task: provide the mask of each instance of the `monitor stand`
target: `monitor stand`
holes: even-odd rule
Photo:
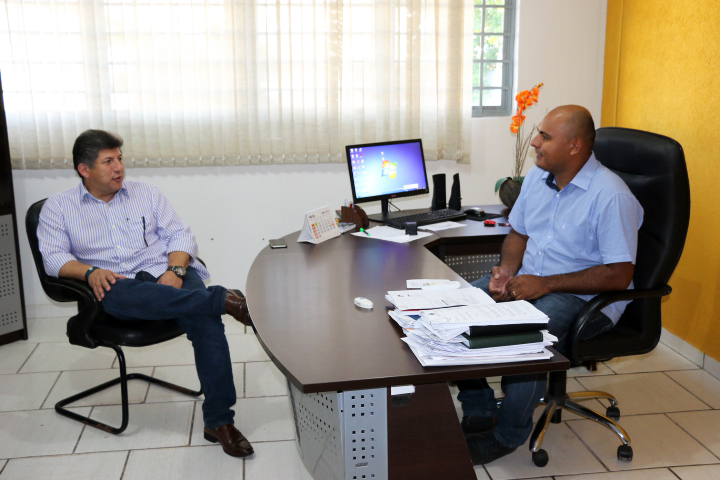
[[[381,213],[373,214],[368,215],[368,219],[375,222],[382,223],[387,223],[391,219],[399,217],[403,217],[409,215],[421,213],[425,213],[432,210],[429,208],[417,209],[394,212],[389,212],[389,204],[388,200],[381,200]]]

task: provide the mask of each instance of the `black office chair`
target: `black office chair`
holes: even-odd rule
[[[26,217],[26,229],[30,246],[42,287],[47,295],[52,299],[59,302],[78,302],[78,314],[69,319],[67,326],[67,334],[71,344],[93,349],[99,346],[108,347],[115,351],[119,362],[120,376],[114,379],[69,397],[56,403],[55,409],[59,414],[110,433],[119,434],[125,430],[129,421],[128,392],[128,380],[139,379],[195,397],[202,395],[202,390],[195,391],[139,373],[127,374],[125,358],[121,346],[143,347],[161,343],[185,334],[174,320],[156,321],[120,321],[105,313],[102,306],[87,283],[72,279],[52,277],[46,274],[38,244],[37,231],[40,212],[45,200],[40,200],[29,208]],[[76,401],[111,387],[119,383],[121,387],[122,411],[122,421],[119,428],[108,425],[70,411],[63,407]]]
[[[625,181],[644,209],[644,217],[638,238],[638,247],[634,277],[634,289],[616,292],[606,292],[596,296],[580,311],[568,338],[568,357],[574,367],[624,356],[644,354],[653,350],[659,341],[661,333],[661,298],[671,292],[671,287],[667,284],[680,258],[687,234],[690,212],[690,187],[683,149],[679,143],[667,137],[647,132],[622,128],[610,127],[597,129],[594,152],[598,160],[616,173]],[[631,461],[633,454],[629,436],[615,421],[621,416],[616,399],[606,392],[586,392],[566,393],[566,372],[550,372],[547,392],[543,401],[546,407],[533,432],[530,442],[533,462],[538,466],[546,466],[549,455],[539,447],[550,422],[557,423],[561,421],[561,409],[565,409],[604,425],[619,436],[623,444],[618,447],[617,455],[619,459]],[[610,303],[632,299],[614,329],[588,340],[580,340],[586,321]],[[611,403],[603,416],[572,401],[590,398],[605,398]]]

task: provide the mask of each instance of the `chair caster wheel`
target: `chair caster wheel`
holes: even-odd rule
[[[606,416],[612,420],[616,421],[619,420],[620,416],[620,412],[619,408],[614,406],[611,406],[607,408],[606,412]]]
[[[541,449],[536,452],[532,452],[532,460],[534,464],[538,467],[542,467],[546,466],[549,460],[549,457],[546,451]]]
[[[633,451],[631,446],[629,445],[620,445],[618,448],[617,453],[617,457],[620,461],[621,460],[631,461],[633,457]]]

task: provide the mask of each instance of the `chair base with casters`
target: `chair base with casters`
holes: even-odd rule
[[[136,379],[141,380],[194,397],[202,395],[202,390],[196,391],[183,387],[140,373],[127,374],[126,363],[124,353],[119,346],[110,344],[101,344],[115,351],[119,364],[120,373],[119,377],[68,397],[55,404],[55,411],[61,415],[112,434],[120,434],[128,427],[129,417],[128,381]],[[65,408],[68,405],[89,396],[112,387],[119,383],[121,387],[121,400],[122,418],[120,427],[115,427],[78,414]]]

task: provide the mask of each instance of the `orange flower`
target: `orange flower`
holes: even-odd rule
[[[512,117],[511,130],[512,133],[517,133],[525,120],[525,116],[522,115],[525,109],[538,102],[539,94],[539,89],[545,84],[540,83],[529,90],[525,90],[518,93],[515,98],[517,103],[517,111],[516,115]]]

